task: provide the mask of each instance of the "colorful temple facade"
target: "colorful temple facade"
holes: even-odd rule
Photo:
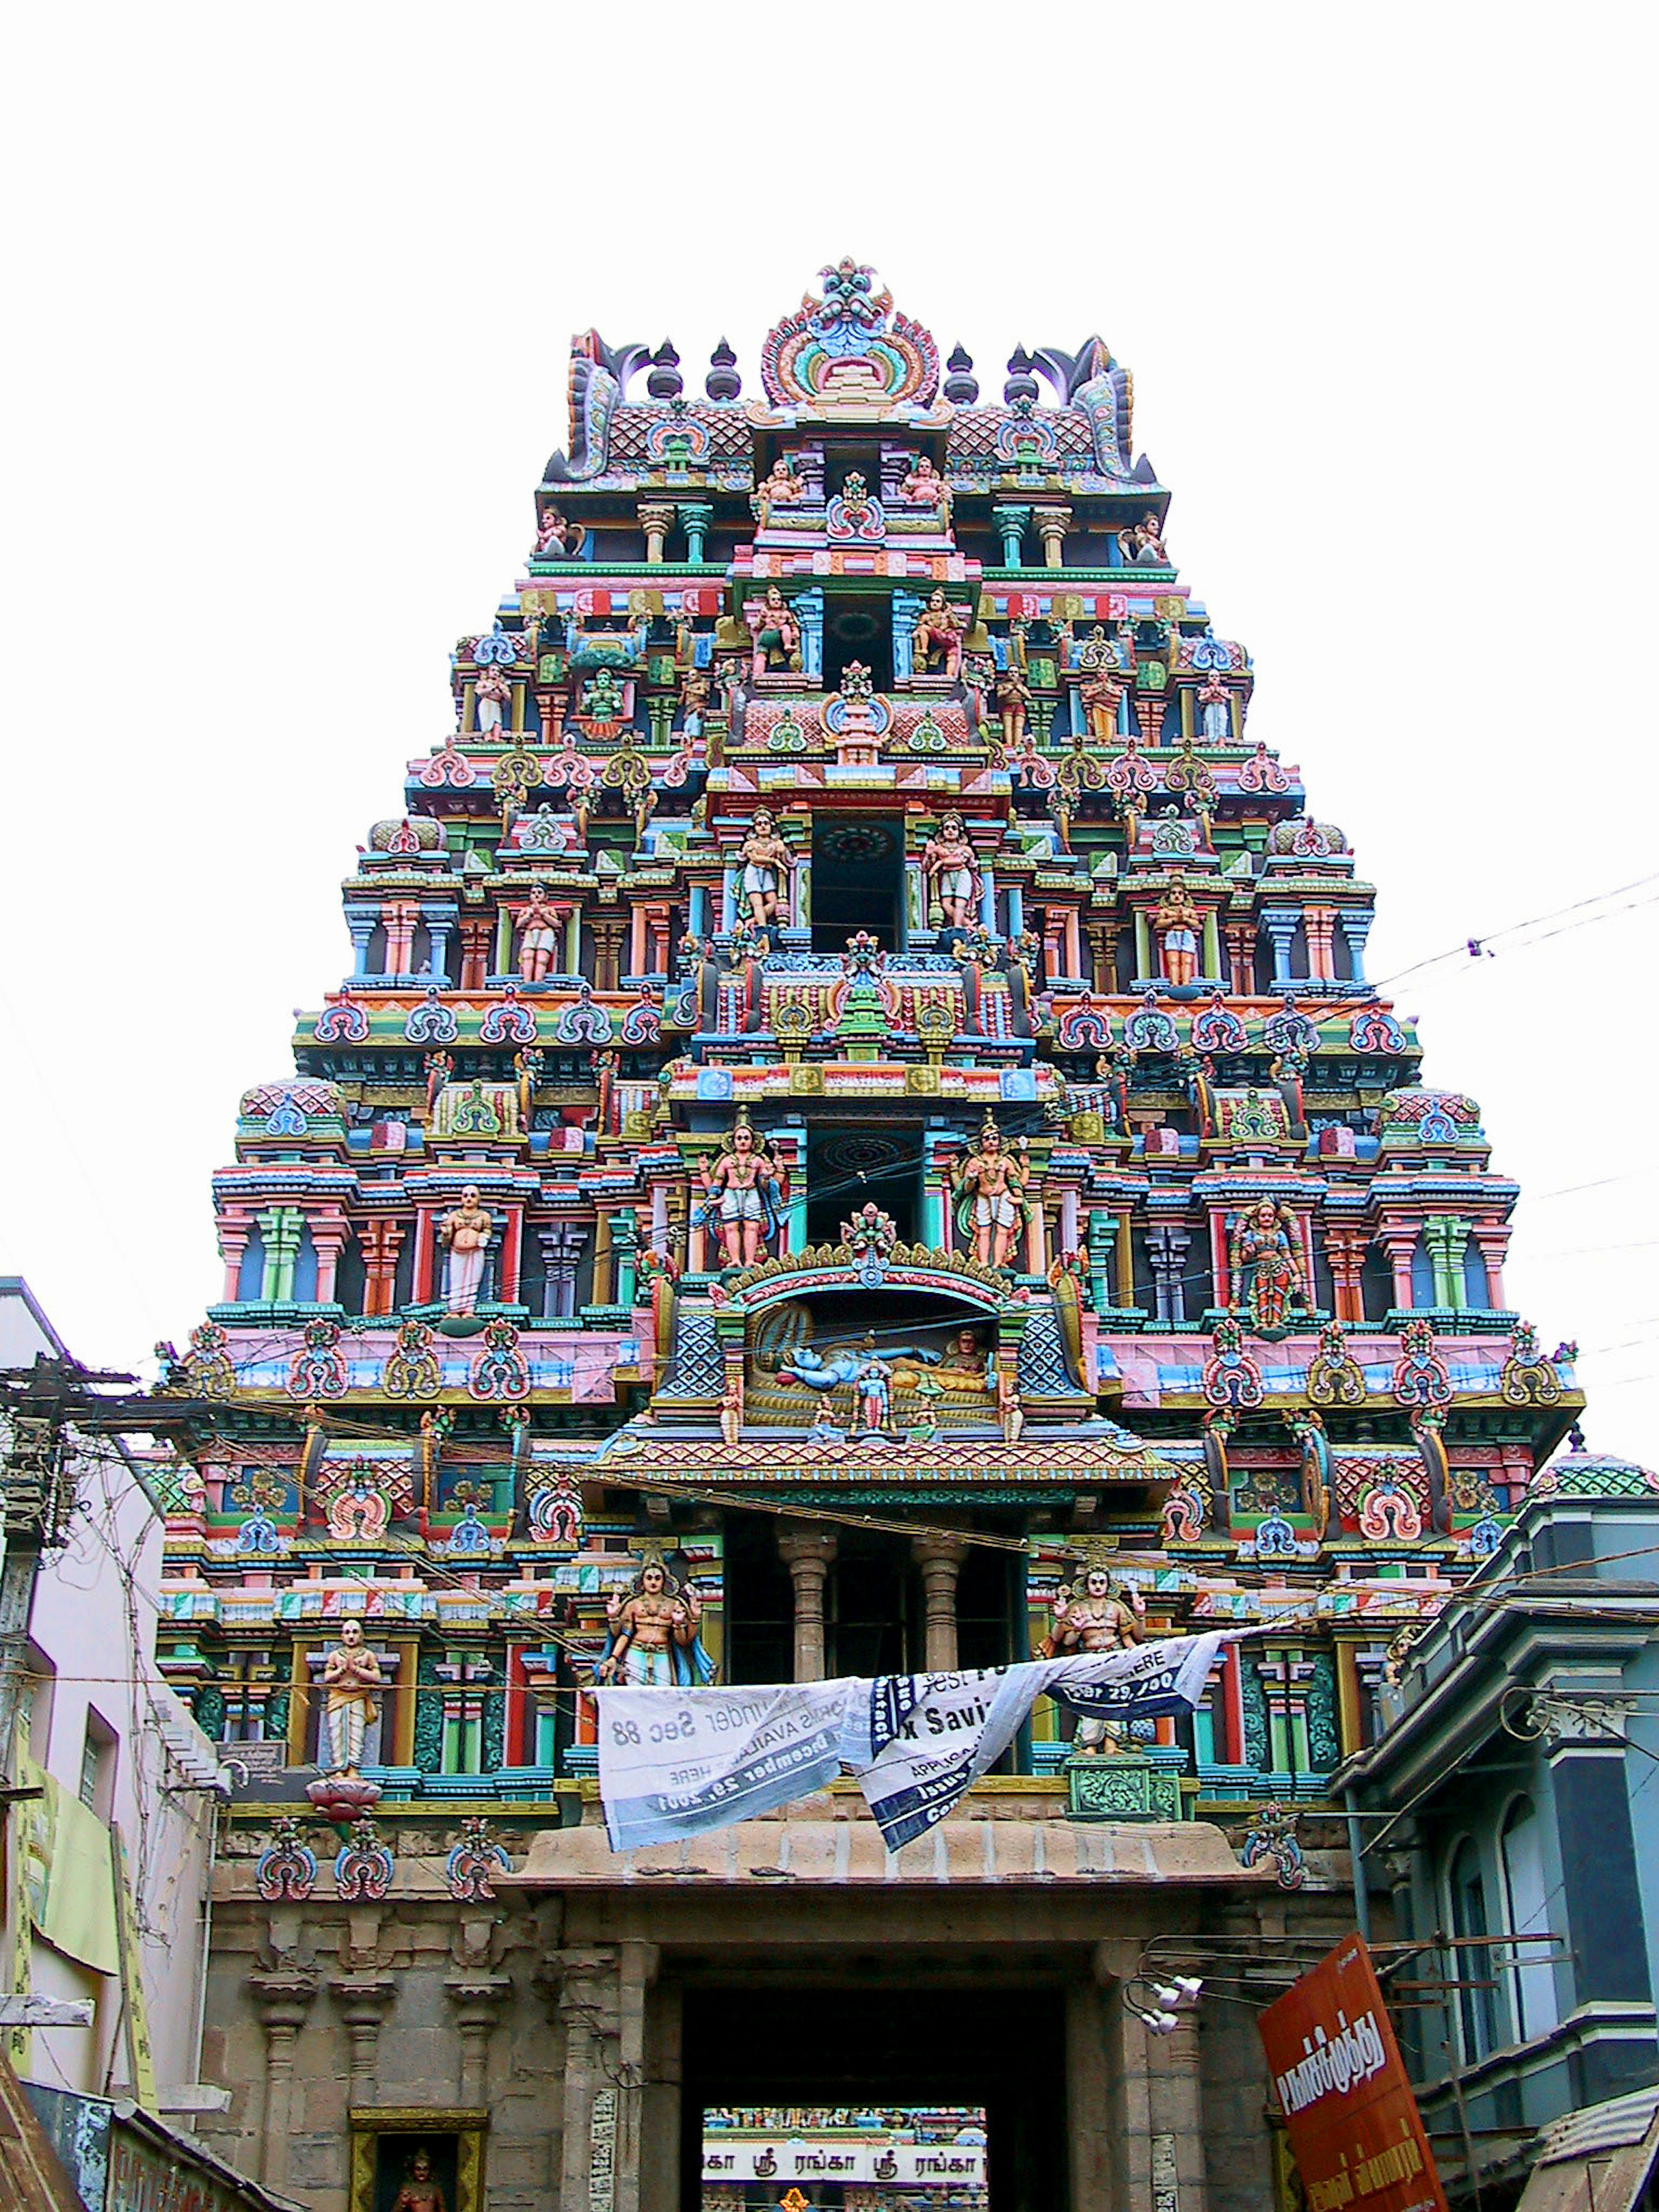
[[[1567,1346],[1547,1355],[1503,1284],[1515,1184],[1494,1170],[1475,1102],[1422,1084],[1419,1039],[1365,969],[1374,891],[1255,712],[1249,653],[1219,634],[1170,551],[1169,495],[1133,443],[1133,380],[1101,342],[1014,352],[999,400],[850,260],[769,332],[753,395],[722,344],[695,398],[672,347],[573,345],[568,441],[538,486],[526,573],[452,659],[454,725],[418,753],[343,884],[347,970],[296,1029],[294,1073],[250,1088],[214,1195],[224,1285],[164,1386],[200,1402],[196,1447],[174,1468],[162,1665],[246,1772],[217,1904],[219,2076],[247,2083],[230,2124],[270,2179],[325,2208],[377,2202],[379,2146],[441,2124],[452,2212],[489,2143],[490,2204],[668,2205],[686,2167],[629,2072],[660,2031],[662,1946],[697,1954],[736,1888],[772,1963],[858,1937],[787,1869],[708,1853],[630,1911],[595,1820],[594,1677],[746,1682],[998,1663],[1118,1634],[1249,1622],[1273,1632],[1230,1650],[1194,1721],[1082,1749],[1049,1707],[975,1798],[976,1941],[1030,1980],[992,1888],[1046,1871],[1091,1988],[1120,1990],[1166,1924],[1340,1930],[1354,1909],[1327,1778],[1374,1737],[1390,1656],[1489,1554],[1580,1407]],[[1146,2081],[1152,2163],[1110,2185],[1151,2206],[1163,2158],[1194,2204],[1267,2202],[1271,2152],[1247,2057],[1216,2059],[1212,2121],[1156,2114],[1180,2069],[1111,2048],[1056,2060],[1068,2081]],[[1143,1823],[1144,1868],[1117,1960],[1088,1911],[1122,1824]],[[447,2094],[388,2052],[420,1960],[437,1976],[422,2030],[454,2039]],[[772,2080],[760,2057],[744,2077],[703,2081],[712,2105],[857,2103],[838,2086]],[[1019,2149],[1086,2212],[1123,2151]],[[868,1826],[835,1804],[840,1883],[884,1885]],[[345,1622],[376,1695],[357,1737],[336,1718]],[[327,2021],[343,2037],[333,2106],[293,2054]],[[495,2027],[513,2020],[514,2118],[496,2110]],[[916,2100],[971,2104],[985,2085],[920,2071]],[[532,2125],[520,2073],[538,2064],[565,2085]]]

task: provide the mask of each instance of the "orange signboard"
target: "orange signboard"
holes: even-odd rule
[[[1444,2197],[1366,1946],[1357,1934],[1346,1940],[1260,2015],[1259,2023],[1272,2076],[1310,2212],[1448,2212]]]

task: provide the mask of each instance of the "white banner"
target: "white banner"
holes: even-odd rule
[[[1040,1694],[1053,1693],[1079,1711],[1123,1723],[1190,1711],[1200,1698],[1218,1650],[1228,1631],[1000,1668],[754,1688],[675,1689],[605,1686],[598,1690],[600,1791],[613,1850],[663,1842],[755,1817],[827,1784],[845,1764],[857,1778],[889,1849],[896,1850],[942,1819],[1008,1746]]]
[[[705,2180],[776,2182],[781,2186],[801,2181],[879,2182],[915,2186],[981,2183],[985,2178],[985,2150],[981,2146],[945,2142],[924,2143],[775,2136],[728,2142],[718,2130],[709,2130],[703,2138],[702,2171]]]

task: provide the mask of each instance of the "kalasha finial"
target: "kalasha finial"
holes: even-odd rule
[[[1037,380],[1030,373],[1033,365],[1031,358],[1021,344],[1017,346],[1007,364],[1008,374],[1004,388],[1004,403],[1011,407],[1023,402],[1035,402],[1038,394]]]
[[[736,355],[723,336],[713,351],[709,370],[705,379],[705,392],[711,400],[720,401],[737,398],[741,391],[741,379],[736,368]]]
[[[669,400],[679,397],[683,390],[683,379],[679,371],[679,356],[670,341],[665,340],[652,357],[653,366],[647,378],[647,390],[653,399]]]
[[[959,342],[951,350],[947,362],[947,374],[943,388],[945,398],[954,404],[969,405],[978,400],[980,389],[978,380],[973,374],[973,360]]]

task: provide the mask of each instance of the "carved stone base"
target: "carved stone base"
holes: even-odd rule
[[[1173,1822],[1183,1817],[1178,1777],[1141,1757],[1126,1754],[1076,1755],[1066,1763],[1069,1817],[1077,1820],[1145,1821]]]

